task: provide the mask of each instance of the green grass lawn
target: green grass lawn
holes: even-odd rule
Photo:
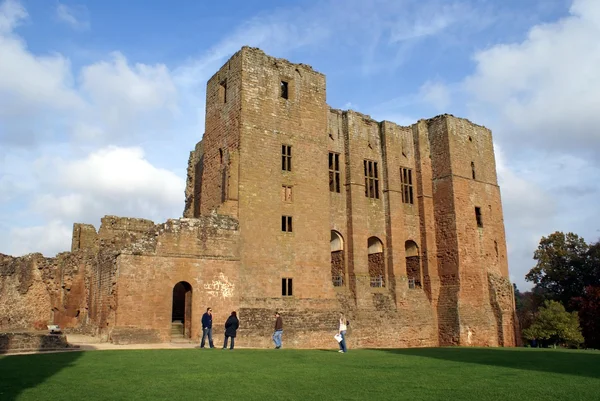
[[[0,400],[235,400],[540,400],[600,400],[600,352],[527,349],[453,348],[374,350],[351,350],[346,355],[330,350],[230,350],[212,349],[94,351],[0,357]]]

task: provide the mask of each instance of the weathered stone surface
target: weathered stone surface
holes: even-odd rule
[[[327,105],[325,76],[311,67],[268,56],[258,49],[243,47],[207,82],[205,134],[189,156],[183,218],[156,224],[148,220],[105,216],[97,233],[93,226],[74,224],[72,252],[45,259],[40,255],[0,259],[0,327],[28,327],[46,322],[63,324],[67,328],[91,331],[117,343],[169,341],[175,334],[196,340],[200,333],[200,317],[207,307],[213,307],[216,342],[231,311],[236,310],[241,322],[238,345],[270,346],[274,310],[279,310],[284,320],[284,344],[295,347],[333,347],[339,311],[343,311],[351,322],[348,339],[350,347],[401,347],[451,345],[514,345],[517,339],[512,288],[508,279],[503,217],[490,130],[466,120],[446,114],[405,127],[387,121],[379,122],[362,113],[332,109]],[[290,168],[283,168],[283,151],[288,157]],[[330,176],[339,181],[339,192],[330,183]]]
[[[66,349],[70,347],[65,336],[66,335],[28,332],[0,332],[0,354],[36,351],[44,351]]]

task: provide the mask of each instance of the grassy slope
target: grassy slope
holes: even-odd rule
[[[377,350],[352,350],[346,354],[316,350],[159,350],[86,352],[0,357],[0,400],[112,400],[116,399],[139,400],[197,400],[201,399],[288,400],[294,399],[307,400],[441,400],[600,400],[600,352],[522,349],[436,348],[431,349]]]

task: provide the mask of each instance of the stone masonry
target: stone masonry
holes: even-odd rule
[[[213,307],[216,342],[229,312],[236,310],[240,319],[239,346],[270,346],[274,311],[279,310],[284,320],[284,347],[332,347],[340,310],[350,319],[348,343],[352,347],[406,347],[448,345],[514,346],[517,338],[513,291],[508,275],[504,226],[491,131],[464,119],[443,115],[405,127],[387,121],[379,122],[357,112],[332,109],[327,105],[325,76],[306,65],[270,57],[257,48],[242,47],[207,83],[205,134],[189,156],[184,218],[157,224],[147,220],[105,216],[97,233],[92,225],[74,224],[72,250],[49,259],[37,254],[14,258],[0,254],[0,305],[15,305],[0,309],[0,330],[28,329],[56,322],[67,329],[91,332],[115,343],[168,341],[181,337],[196,340],[201,332],[200,317],[207,307]]]

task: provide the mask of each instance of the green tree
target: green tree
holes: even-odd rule
[[[540,294],[545,298],[560,301],[569,308],[571,299],[581,295],[586,285],[590,285],[590,279],[593,274],[587,261],[589,246],[582,238],[573,233],[556,232],[546,237],[541,238],[538,248],[534,254],[534,258],[537,262],[535,267],[531,269],[525,279],[534,283],[534,292]]]
[[[547,300],[539,310],[531,326],[523,331],[524,338],[531,340],[536,340],[555,345],[564,343],[577,346],[585,341],[582,335],[577,312],[567,312],[562,304],[556,301]]]

